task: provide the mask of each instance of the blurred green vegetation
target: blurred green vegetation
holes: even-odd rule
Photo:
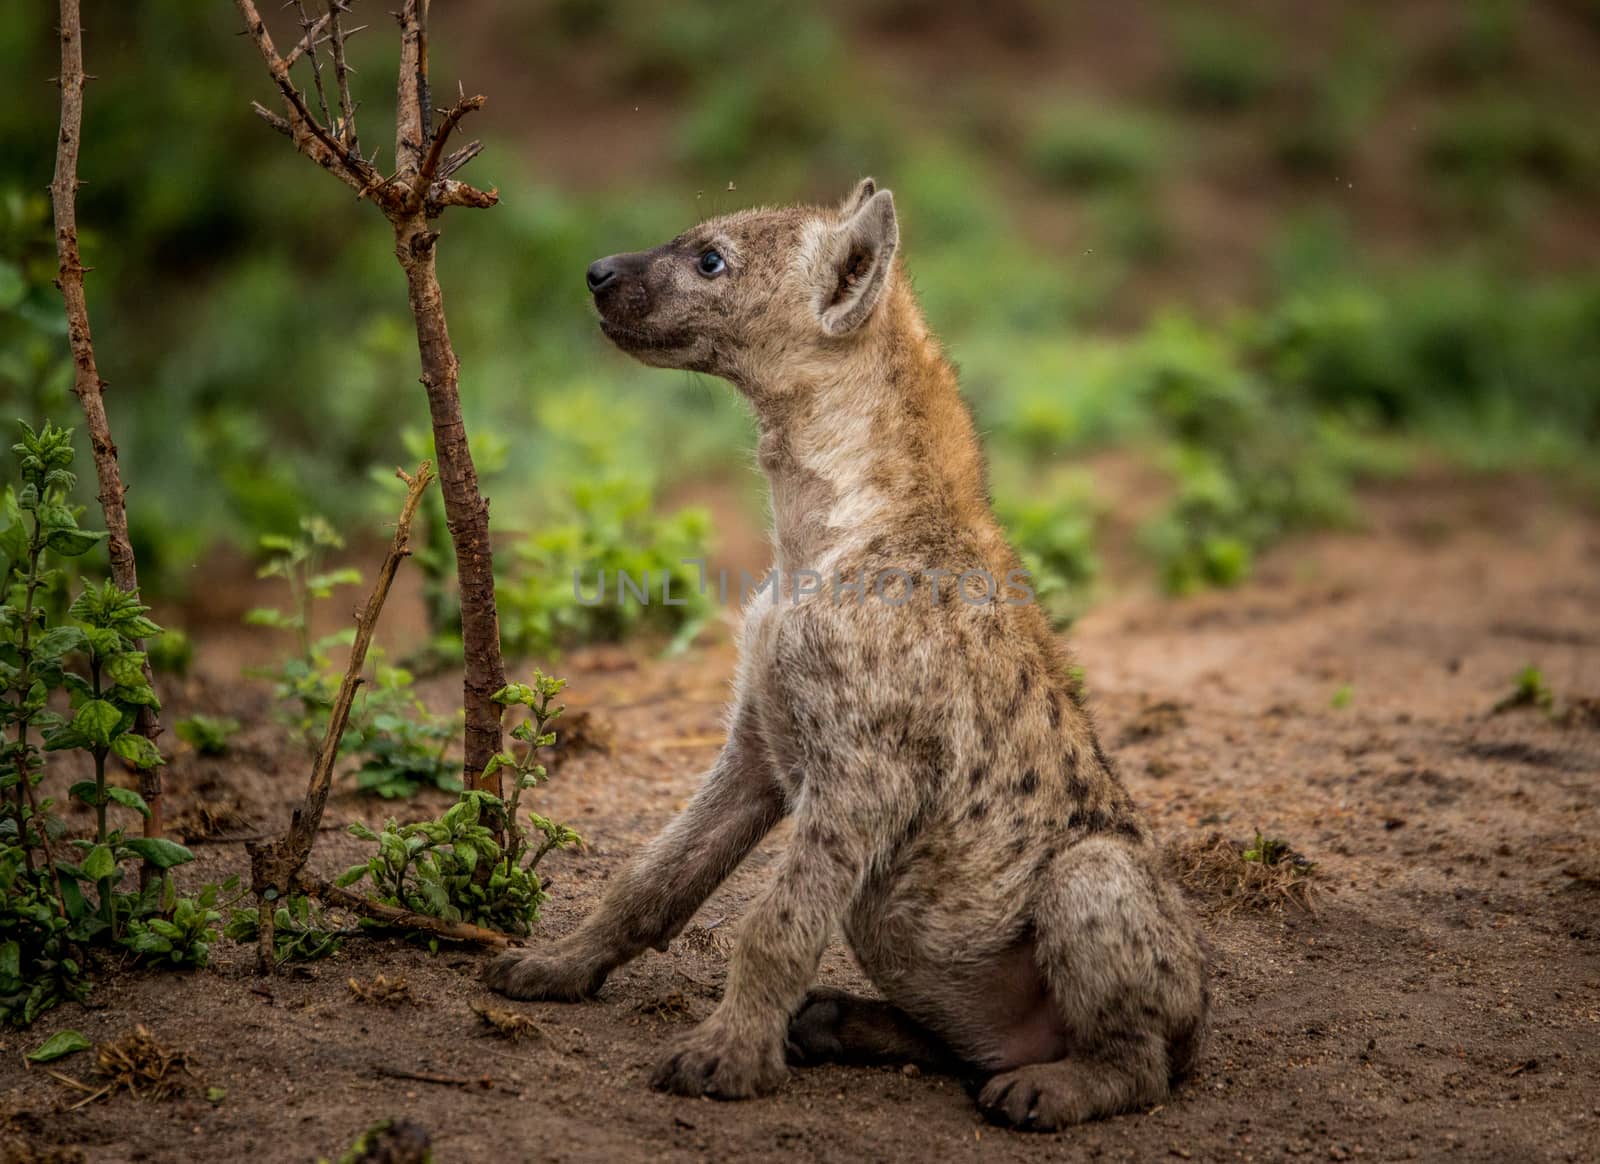
[[[1573,4],[1478,0],[1382,30],[1347,3],[1305,28],[1242,4],[1129,4],[1131,26],[1088,40],[1072,14],[1038,3],[1007,10],[1029,35],[975,42],[957,4],[930,4],[909,32],[892,4],[808,7],[763,0],[557,0],[434,18],[437,83],[515,94],[469,176],[500,186],[500,207],[448,216],[440,252],[447,308],[497,531],[519,541],[504,557],[504,622],[518,650],[638,629],[569,604],[572,567],[664,567],[712,540],[705,515],[658,513],[665,494],[690,480],[749,490],[750,421],[729,390],[698,377],[643,369],[611,350],[595,330],[580,275],[591,258],[669,238],[695,218],[764,199],[836,196],[868,171],[897,191],[908,267],[986,433],[998,504],[1064,619],[1091,600],[1107,503],[1062,463],[1116,445],[1164,473],[1171,495],[1137,538],[1171,589],[1237,582],[1262,550],[1291,531],[1360,520],[1351,488],[1427,453],[1476,468],[1582,472],[1600,438],[1600,292],[1592,202],[1600,161],[1579,78],[1600,32]],[[409,317],[385,224],[248,114],[269,89],[228,5],[89,3],[90,87],[80,199],[92,310],[147,591],[181,593],[210,548],[295,530],[301,515],[321,512],[347,533],[389,519],[393,496],[372,479],[425,451],[426,414]],[[53,162],[55,44],[46,7],[30,6],[0,25],[0,64],[29,96],[0,110],[0,387],[7,415],[73,420],[44,186]],[[382,141],[394,63],[385,20],[356,43],[366,142]],[[448,634],[448,560],[436,513],[427,540],[434,630]],[[592,141],[601,112],[615,118],[616,137],[598,168]],[[952,79],[944,43],[970,47],[968,71]],[[677,635],[705,614],[696,606],[655,627]],[[642,108],[663,133],[624,132]],[[563,143],[561,118],[583,118]]]

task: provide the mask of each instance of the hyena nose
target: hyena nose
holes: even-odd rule
[[[591,293],[597,294],[616,280],[619,275],[615,265],[611,259],[601,259],[591,264],[588,268],[586,274],[586,282]]]

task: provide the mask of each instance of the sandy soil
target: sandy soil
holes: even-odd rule
[[[666,1040],[711,1010],[726,972],[726,934],[784,842],[776,833],[707,904],[683,940],[616,973],[595,1003],[512,1005],[538,1022],[542,1036],[515,1044],[486,1036],[470,1006],[492,1000],[475,982],[480,955],[360,938],[335,959],[267,981],[253,976],[248,952],[222,943],[209,970],[185,975],[112,971],[87,1005],[62,1006],[25,1034],[0,1034],[1,1159],[305,1161],[341,1152],[370,1121],[403,1116],[429,1131],[438,1161],[790,1158],[827,1160],[1066,1159],[1575,1161],[1600,1158],[1600,729],[1562,725],[1536,711],[1488,714],[1521,665],[1538,662],[1563,704],[1600,693],[1600,518],[1574,513],[1531,484],[1418,481],[1369,500],[1367,529],[1282,547],[1245,589],[1173,603],[1137,591],[1101,604],[1073,633],[1105,737],[1127,781],[1169,841],[1261,830],[1287,839],[1318,864],[1316,912],[1229,910],[1225,901],[1198,899],[1215,957],[1215,1030],[1199,1072],[1161,1107],[1049,1137],[989,1128],[956,1083],[896,1068],[797,1070],[781,1094],[740,1105],[666,1098],[647,1090],[647,1071]],[[614,729],[614,751],[577,751],[541,796],[541,811],[571,821],[591,842],[585,851],[555,857],[542,937],[570,929],[623,861],[682,804],[717,746],[732,648],[716,642],[689,658],[664,663],[609,649],[569,657],[572,699]],[[235,713],[252,724],[230,759],[177,758],[170,771],[176,811],[204,806],[224,839],[277,826],[303,778],[297,757],[281,753],[259,692],[219,674],[197,678],[174,704]],[[65,1026],[103,1040],[141,1023],[191,1055],[194,1079],[182,1098],[148,1104],[124,1095],[68,1110],[79,1097],[20,1056]],[[348,978],[406,977],[417,1001],[392,1010],[356,1001]],[[243,868],[240,843],[204,842],[194,880]],[[847,952],[836,945],[823,959],[822,981],[861,987]],[[315,861],[332,870],[349,862],[355,842],[328,831]],[[329,811],[340,821],[384,811],[345,795]],[[69,1075],[90,1070],[80,1055],[55,1065]],[[458,1081],[395,1079],[387,1069]]]

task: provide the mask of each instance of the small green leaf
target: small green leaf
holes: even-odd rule
[[[82,629],[74,626],[59,626],[50,629],[40,636],[34,643],[35,658],[54,660],[73,650],[83,650],[87,648],[87,639]]]
[[[103,700],[92,700],[81,706],[71,725],[94,747],[109,747],[114,734],[122,719],[122,712],[112,704]]]
[[[116,870],[116,863],[114,855],[110,847],[100,843],[94,847],[81,865],[86,876],[97,881],[110,877]]]
[[[129,732],[117,737],[112,743],[112,750],[137,768],[146,769],[165,764],[165,762],[155,745],[145,737]],[[111,789],[108,794],[120,803],[128,803],[116,795],[129,790]],[[129,804],[130,807],[139,807],[149,815],[142,802],[137,806]]]
[[[50,1062],[76,1052],[90,1049],[93,1043],[85,1036],[74,1029],[65,1029],[54,1034],[38,1048],[26,1056],[29,1062],[42,1063]]]
[[[46,544],[50,550],[63,557],[77,557],[87,553],[107,537],[106,532],[93,532],[68,528],[55,528],[47,535]]]
[[[183,846],[163,838],[141,838],[128,838],[123,845],[159,869],[166,869],[194,860],[192,852]]]
[[[105,791],[110,800],[129,808],[137,810],[145,817],[149,817],[151,812],[147,804],[139,793],[133,790],[109,785]],[[114,745],[114,749],[119,751],[123,740],[140,740],[145,743],[150,743],[142,737],[127,735],[118,739]]]

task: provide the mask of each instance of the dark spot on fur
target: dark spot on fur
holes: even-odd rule
[[[1121,818],[1116,822],[1115,831],[1119,834],[1135,841],[1143,841],[1144,833],[1137,820],[1130,818]]]
[[[1027,845],[1027,838],[1023,836],[1017,836],[1011,842],[1009,846],[1009,851],[1012,857],[1020,857],[1026,849]]]
[[[1050,727],[1053,731],[1060,728],[1062,713],[1058,695],[1052,691],[1049,695],[1047,703],[1047,713]]]
[[[1020,672],[1018,685],[1006,710],[1006,715],[1008,719],[1018,716],[1031,689],[1032,680],[1030,672],[1025,669]]]
[[[1105,752],[1098,738],[1095,738],[1093,748],[1095,760],[1101,771],[1108,775],[1115,775],[1115,770],[1111,760]]]
[[[988,801],[980,800],[972,804],[968,810],[967,814],[967,818],[972,821],[979,821],[984,819],[987,815],[989,808]]]
[[[1022,795],[1029,796],[1035,793],[1038,787],[1038,774],[1036,770],[1030,768],[1024,774],[1018,784],[1018,790]]]
[[[969,786],[973,789],[977,789],[985,782],[987,775],[986,769],[982,765],[974,766],[969,774]]]

